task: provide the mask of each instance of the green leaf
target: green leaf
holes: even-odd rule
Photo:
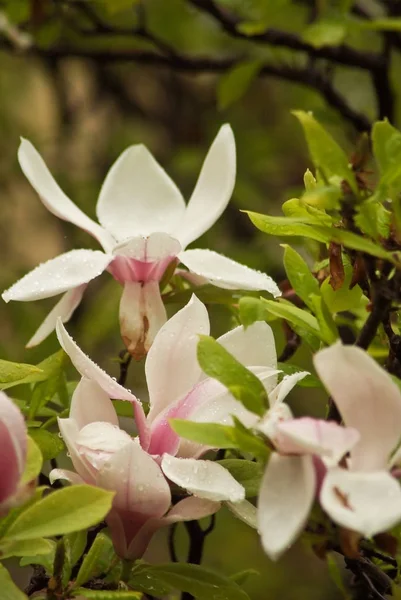
[[[311,296],[320,294],[318,281],[312,274],[310,269],[302,257],[293,249],[289,246],[285,244],[284,259],[284,265],[288,279],[295,292],[309,308],[312,308]]]
[[[169,422],[173,430],[177,432],[181,437],[216,448],[236,449],[252,454],[263,461],[267,458],[269,451],[262,440],[254,435],[249,431],[245,429],[245,431],[237,426],[233,427],[214,423],[198,423],[190,421],[178,419],[170,419]]]
[[[263,473],[263,469],[262,464],[243,459],[225,459],[218,462],[229,471],[234,478],[245,488],[247,498],[251,498],[257,496],[259,492],[260,484]]]
[[[347,33],[347,22],[343,20],[331,18],[332,19],[322,19],[311,24],[304,30],[302,36],[305,41],[317,48],[324,46],[340,45]]]
[[[27,456],[25,466],[24,472],[21,479],[21,485],[27,484],[35,479],[39,474],[42,468],[43,458],[40,449],[31,436],[28,436]]]
[[[249,578],[249,577],[260,576],[260,573],[256,570],[251,568],[249,569],[245,569],[241,571],[230,576],[230,579],[234,581],[239,585],[243,585]]]
[[[170,564],[150,565],[144,570],[142,566],[142,575],[147,574],[149,578],[153,578],[174,589],[187,592],[196,598],[203,600],[249,600],[249,596],[233,581],[227,577],[221,575],[197,565],[178,563],[172,563]],[[135,568],[129,583],[134,585],[135,577]]]
[[[66,355],[62,349],[56,353],[50,356],[35,366],[29,365],[22,365],[22,367],[29,367],[32,369],[36,369],[36,371],[30,370],[29,374],[25,374],[25,376],[21,378],[18,374],[18,369],[19,365],[16,363],[9,363],[6,361],[0,361],[0,367],[2,362],[7,364],[3,375],[7,381],[1,382],[1,375],[0,378],[0,389],[7,389],[17,385],[40,382],[49,379],[56,371],[60,369],[63,363],[66,359]],[[10,364],[17,367],[14,371],[14,376],[18,378],[8,382],[6,372]]]
[[[65,534],[92,526],[99,522],[106,516],[110,509],[114,493],[88,485],[76,485],[58,490],[50,494],[22,512],[6,532],[4,540],[25,540]]]
[[[397,188],[401,184],[401,133],[386,120],[374,123],[372,131],[372,138],[373,150],[380,172],[380,185],[388,187],[393,185]],[[394,192],[400,191],[397,189]]]
[[[37,366],[27,364],[10,362],[5,360],[0,360],[0,388],[4,389],[23,383],[29,383],[37,381],[43,376],[44,372]]]
[[[66,549],[69,555],[70,563],[72,567],[76,564],[81,557],[85,549],[87,541],[87,533],[86,529],[81,531],[74,532],[65,536],[64,540]]]
[[[29,565],[39,565],[43,566],[46,570],[48,574],[53,575],[53,569],[55,556],[56,546],[56,542],[50,540],[51,546],[51,550],[46,554],[36,554],[22,557],[20,561],[20,565],[21,567]]]
[[[305,192],[302,197],[302,201],[311,206],[323,210],[338,210],[340,207],[340,201],[342,197],[341,189],[337,186],[319,185],[314,190]]]
[[[263,64],[260,60],[254,60],[250,61],[247,61],[234,66],[233,68],[222,75],[217,88],[217,102],[219,110],[224,110],[229,106],[242,98],[249,88],[254,79],[256,78]]]
[[[356,207],[356,214],[354,218],[355,223],[362,232],[377,240],[381,238],[387,239],[390,235],[391,213],[382,204],[371,199]]]
[[[103,533],[99,533],[96,537],[88,552],[85,556],[80,567],[75,583],[75,586],[81,586],[94,577],[97,577],[108,570],[115,555],[114,552],[113,545],[109,537]]]
[[[358,195],[358,188],[355,176],[350,167],[348,157],[341,148],[328,132],[315,120],[312,114],[302,111],[293,111],[293,113],[298,119],[303,127],[310,154],[313,162],[316,169],[323,173],[325,177],[329,182],[332,177],[339,177],[343,180],[347,181],[355,194]]]
[[[362,304],[367,304],[368,300],[363,295],[361,288],[357,285],[350,289],[350,285],[352,277],[352,268],[348,262],[344,264],[345,275],[344,282],[341,288],[333,290],[329,282],[331,278],[327,277],[320,287],[321,294],[329,311],[333,314],[346,311],[351,311],[360,308]]]
[[[275,320],[275,317],[270,314],[266,307],[263,303],[261,299],[247,296],[244,296],[239,301],[239,317],[241,321],[245,328],[257,321],[270,321]]]
[[[94,590],[90,589],[82,588],[73,591],[74,597],[77,597],[98,600],[140,600],[144,597],[141,592],[130,591]]]
[[[3,540],[0,541],[0,556],[1,560],[14,556],[19,557],[30,555],[48,554],[53,551],[54,543],[48,540],[41,538],[31,540],[3,542]]]
[[[257,414],[262,415],[265,411],[268,404],[267,394],[263,385],[259,379],[238,361],[224,348],[215,340],[208,336],[200,336],[200,340],[198,344],[197,355],[199,363],[205,374],[217,380],[225,386],[235,398],[241,402],[249,410]]]
[[[266,304],[270,312],[278,317],[285,319],[291,324],[294,324],[305,329],[316,336],[321,338],[321,334],[317,319],[307,311],[299,308],[289,303],[282,301],[272,301],[263,299],[262,301]]]
[[[12,579],[10,575],[4,566],[0,564],[0,582],[1,596],[2,600],[27,600],[27,596],[16,586]]]
[[[335,585],[342,595],[344,600],[351,600],[351,596],[346,589],[342,577],[339,567],[334,555],[331,553],[326,553],[326,559],[328,568],[330,576]]]
[[[44,429],[32,429],[28,432],[35,443],[36,443],[40,450],[42,454],[44,461],[49,460],[56,457],[61,452],[65,449],[64,443],[57,434],[52,433]]]
[[[312,309],[317,319],[319,325],[320,333],[325,342],[329,345],[334,343],[339,337],[337,328],[329,311],[322,297],[315,294],[311,296]]]
[[[96,4],[97,4],[107,10],[107,13],[111,16],[117,15],[119,13],[126,11],[131,11],[136,4],[138,4],[139,0],[95,0]]]
[[[331,226],[334,221],[332,217],[323,210],[304,201],[304,199],[292,198],[283,203],[282,208],[283,212],[286,217],[295,219],[295,222],[304,223],[312,225],[314,224],[319,225],[326,225]],[[313,198],[312,194],[313,190],[307,190],[308,195],[304,194],[306,198]]]

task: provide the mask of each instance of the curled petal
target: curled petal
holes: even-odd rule
[[[85,483],[84,479],[77,474],[72,471],[57,468],[52,470],[49,475],[49,479],[51,484],[58,480],[63,480],[67,481],[72,484],[81,484]]]
[[[159,283],[156,281],[149,281],[145,283],[131,282],[125,283],[124,288],[120,303],[120,311],[119,313],[121,336],[128,350],[136,359],[140,359],[144,357],[152,346],[155,336],[166,321],[167,317],[165,308],[160,294]]]
[[[236,168],[236,153],[234,136],[230,126],[226,123],[220,129],[205,159],[195,188],[189,202],[182,220],[177,227],[176,233],[184,247],[199,237],[213,225],[224,211],[230,199],[235,184]]]
[[[81,249],[70,251],[40,265],[17,282],[2,294],[3,299],[7,302],[11,300],[18,301],[29,301],[52,297],[87,283],[99,275],[106,269],[112,258],[111,256],[99,251]]]
[[[215,501],[221,501],[225,500],[233,502],[239,502],[245,499],[245,491],[242,485],[238,483],[226,469],[217,463],[210,461],[199,460],[188,458],[176,458],[170,455],[165,454],[162,459],[162,470],[169,479],[181,487],[182,487],[199,498]]]
[[[269,394],[269,402],[271,407],[279,404],[283,402],[283,401],[292,390],[298,382],[308,375],[308,372],[299,372],[291,375],[285,375],[282,380]]]
[[[79,429],[75,421],[69,418],[65,419],[58,418],[58,424],[60,432],[68,450],[68,454],[78,475],[88,484],[94,484],[95,470],[91,464],[86,460],[84,456],[80,454],[77,443],[77,439],[79,435]]]
[[[351,455],[351,468],[355,470],[378,470],[387,468],[390,454],[398,443],[401,430],[401,392],[388,374],[363,350],[354,346],[346,346],[338,343],[317,353],[314,358],[314,363],[319,376],[330,394],[333,398],[346,425],[360,431],[360,440],[353,449]]]
[[[63,323],[68,321],[77,307],[80,303],[84,292],[87,286],[84,284],[66,292],[47,316],[38,329],[26,345],[26,348],[31,348],[41,343],[49,335],[55,330],[56,324],[59,317]]]
[[[117,414],[109,397],[103,389],[95,381],[82,377],[74,392],[71,402],[70,411],[70,419],[74,420],[80,430],[90,423],[97,422],[106,422],[118,427],[119,423]]]
[[[201,374],[201,370],[197,360],[197,347],[199,340],[199,334],[208,334],[210,325],[206,307],[193,295],[188,304],[174,315],[160,330],[157,335],[147,357],[145,368],[150,400],[151,410],[148,417],[150,422],[167,407],[188,393],[198,380]]]
[[[83,229],[95,237],[100,243],[107,252],[114,246],[114,240],[112,236],[99,225],[82,212],[65,194],[58,185],[52,176],[41,156],[34,147],[28,140],[22,139],[18,153],[18,157],[20,165],[25,175],[40,197],[43,203],[50,212],[62,219],[70,222]]]
[[[263,417],[256,425],[256,429],[257,429],[275,443],[277,432],[277,428],[280,423],[294,418],[288,405],[284,403],[280,403],[272,406]]]
[[[185,211],[185,204],[180,191],[144,145],[136,145],[128,148],[123,152],[108,172],[100,193],[97,205],[97,215],[101,224],[118,240],[122,241],[137,235],[148,235],[154,232],[162,232],[171,233],[175,230]]]
[[[359,432],[355,429],[343,427],[335,423],[307,417],[285,421],[278,424],[276,429],[275,444],[281,453],[290,454],[314,454],[322,457],[324,463],[328,466],[335,466],[356,444],[360,438]]]
[[[59,319],[56,327],[57,337],[63,349],[69,356],[72,362],[82,377],[92,380],[98,384],[111,399],[118,399],[128,401],[132,403],[137,427],[142,446],[147,449],[149,441],[148,427],[146,422],[146,418],[140,401],[127,389],[121,385],[104,371],[85,354],[78,346],[68,333]]]
[[[254,529],[257,529],[257,509],[252,503],[247,500],[243,500],[242,502],[235,503],[227,502],[226,505],[229,509],[238,519],[242,521],[246,524]]]
[[[399,482],[386,471],[364,472],[355,472],[340,468],[336,468],[328,471],[323,483],[320,495],[320,501],[323,508],[336,523],[351,530],[358,532],[365,536],[370,537],[387,530],[397,524],[401,519],[401,490]]]
[[[207,278],[209,282],[221,288],[228,289],[259,290],[264,290],[269,292],[275,297],[280,296],[281,293],[276,283],[268,275],[250,268],[213,251],[205,249],[195,249],[193,250],[187,250],[179,254],[180,261],[191,271],[200,276]]]
[[[0,505],[6,502],[16,493],[20,479],[24,469],[26,456],[27,444],[27,434],[24,419],[18,408],[4,392],[0,392],[0,438],[2,446],[0,456]]]
[[[217,341],[240,362],[247,367],[252,366],[267,367],[275,370],[277,367],[277,359],[274,336],[271,328],[266,322],[258,321],[246,328],[239,326],[220,337]],[[275,383],[272,380],[271,384]]]
[[[312,456],[282,456],[273,452],[266,468],[261,485],[257,508],[258,528],[264,550],[272,560],[276,560],[287,550],[300,534],[307,519],[314,500],[316,481]]]

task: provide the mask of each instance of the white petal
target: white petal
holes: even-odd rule
[[[178,240],[166,233],[153,233],[146,237],[142,236],[134,237],[113,247],[113,254],[130,258],[147,263],[157,262],[171,256],[175,256],[181,251],[181,246]]]
[[[188,393],[200,377],[201,370],[197,360],[197,347],[199,340],[199,334],[209,334],[209,320],[206,307],[193,295],[188,304],[174,315],[160,330],[157,335],[147,357],[145,368],[151,407],[150,420],[154,419],[162,410]]]
[[[156,335],[167,319],[166,311],[160,294],[159,283],[156,281],[147,281],[146,283],[132,282],[126,282],[120,302],[119,316],[121,336],[128,350],[135,358],[140,359],[148,352],[152,345]]]
[[[79,434],[79,429],[73,419],[64,419],[58,418],[58,424],[60,432],[68,450],[68,456],[70,457],[74,467],[79,476],[87,483],[93,484],[94,480],[94,468],[86,461],[84,457],[80,455],[76,442]]]
[[[278,405],[278,404],[282,403],[287,396],[292,390],[298,382],[308,375],[309,375],[309,372],[299,372],[289,375],[285,375],[282,380],[269,394],[269,400],[270,406]]]
[[[185,204],[180,192],[176,186],[145,146],[140,145],[130,147],[123,152],[108,172],[100,193],[97,206],[97,215],[101,224],[120,241],[139,235],[147,235],[154,232],[161,232],[172,233],[181,219],[185,209]]]
[[[26,348],[30,348],[39,344],[49,335],[55,330],[57,319],[60,317],[63,323],[68,321],[79,304],[82,298],[84,292],[87,286],[84,284],[66,292],[44,320],[38,329],[26,345]]]
[[[103,488],[116,491],[116,495],[113,501],[113,507],[119,510],[142,514],[158,518],[165,514],[171,503],[171,496],[168,484],[158,464],[133,440],[113,455],[100,472],[97,479],[97,485]]]
[[[193,421],[203,423],[217,423],[223,425],[234,425],[232,417],[235,416],[245,427],[252,427],[258,422],[258,415],[247,410],[242,403],[238,401],[231,395],[226,390],[222,390],[222,392],[209,400],[202,403],[198,408],[194,408],[193,412],[186,417]],[[177,414],[176,418],[180,418]]]
[[[316,480],[312,456],[282,456],[273,452],[262,479],[258,503],[258,528],[264,550],[272,560],[278,559],[291,545],[301,532],[306,522],[314,500]]]
[[[274,336],[271,328],[266,322],[258,321],[246,328],[239,326],[220,337],[217,341],[240,362],[245,366],[264,366],[275,370],[277,367],[277,359]],[[268,386],[271,389],[276,385],[277,377],[273,375],[269,380]]]
[[[280,296],[281,293],[275,282],[268,275],[250,268],[213,251],[205,249],[196,249],[184,251],[179,254],[180,261],[191,271],[203,277],[207,278],[209,282],[221,288],[228,289],[257,290],[264,290],[269,292],[275,297]]]
[[[100,243],[106,251],[110,250],[114,244],[112,236],[99,225],[82,212],[65,194],[58,185],[52,176],[41,156],[34,147],[28,140],[22,139],[18,153],[18,157],[20,165],[25,175],[39,195],[43,203],[47,209],[58,217],[74,224],[83,229],[95,237]]]
[[[360,441],[353,449],[351,455],[351,465],[354,470],[376,470],[386,468],[390,454],[399,441],[401,429],[401,392],[388,374],[363,350],[354,346],[346,346],[338,343],[317,353],[314,358],[314,363],[319,376],[330,394],[333,398],[346,425],[357,429],[361,435]]]
[[[162,470],[169,479],[181,487],[198,497],[214,501],[221,501],[225,500],[233,502],[239,502],[245,499],[245,491],[242,485],[238,483],[226,469],[217,463],[210,461],[199,460],[188,458],[176,458],[170,455],[165,454],[162,459]]]
[[[226,505],[233,514],[239,519],[254,529],[257,529],[257,509],[252,503],[247,500],[243,500],[242,502],[236,503],[227,502]]]
[[[51,485],[57,480],[64,480],[69,482],[73,484],[82,484],[86,482],[77,474],[71,471],[63,469],[53,469],[49,474],[49,478]]]
[[[308,417],[301,418],[284,421],[278,423],[276,429],[275,444],[281,453],[290,454],[303,454],[308,453],[321,456],[326,466],[335,466],[356,444],[359,440],[360,436],[356,429],[343,427],[334,422],[329,422]]]
[[[137,429],[143,446],[146,449],[149,439],[145,415],[140,401],[127,389],[121,385],[104,371],[86,355],[77,345],[68,333],[59,319],[56,327],[56,331],[58,339],[62,347],[69,356],[72,362],[82,377],[93,380],[105,391],[109,398],[130,401],[133,405]]]
[[[231,127],[227,124],[222,126],[209,150],[204,162],[195,188],[189,202],[183,218],[176,231],[177,235],[184,247],[199,237],[214,224],[224,211],[230,199],[235,184],[236,168],[236,153],[234,136]]]
[[[366,472],[354,472],[338,468],[328,472],[324,480],[320,495],[320,501],[324,509],[333,520],[340,525],[369,537],[386,530],[397,524],[401,519],[401,490],[399,482],[385,471]]]
[[[86,283],[98,276],[105,270],[113,257],[102,252],[83,249],[70,251],[40,265],[17,282],[2,294],[3,299],[7,302],[11,300],[22,301],[37,300],[54,296]]]
[[[70,412],[70,418],[75,421],[79,429],[81,429],[90,423],[95,422],[106,422],[118,427],[119,421],[113,405],[108,395],[95,381],[82,377],[82,378],[75,390],[71,401]]]
[[[81,429],[76,439],[76,445],[79,451],[80,455],[84,456],[89,463],[97,470],[101,469],[106,461],[110,460],[111,456],[132,442],[132,438],[127,433],[116,426],[106,422],[92,422]]]
[[[276,437],[277,431],[277,427],[279,423],[284,422],[293,418],[292,412],[287,404],[283,403],[279,403],[272,406],[263,417],[256,426],[257,431],[258,430],[274,442]]]

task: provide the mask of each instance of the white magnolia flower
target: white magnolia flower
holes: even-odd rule
[[[96,209],[100,225],[83,213],[64,193],[53,178],[41,157],[30,142],[22,140],[18,155],[21,168],[47,208],[55,215],[80,227],[95,237],[102,246],[103,251],[81,249],[68,252],[39,266],[3,293],[3,300],[30,301],[64,294],[29,342],[30,347],[38,344],[54,330],[58,317],[67,322],[80,301],[88,283],[107,269],[124,287],[120,307],[120,321],[122,337],[131,354],[139,356],[147,352],[157,332],[166,319],[166,313],[160,294],[159,283],[169,265],[180,262],[196,275],[219,287],[230,289],[265,290],[277,297],[281,293],[271,278],[212,251],[203,249],[185,250],[186,246],[195,240],[211,227],[226,208],[234,188],[236,169],[235,142],[230,125],[224,125],[220,130],[206,157],[193,193],[187,205],[177,187],[143,144],[131,146],[121,154],[108,173],[101,189]]]

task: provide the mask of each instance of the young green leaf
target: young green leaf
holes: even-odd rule
[[[64,540],[66,549],[69,555],[70,563],[72,567],[76,564],[81,557],[85,549],[87,541],[87,533],[86,529],[81,531],[74,532],[65,536]]]
[[[37,366],[26,364],[10,362],[2,359],[0,361],[0,388],[5,389],[23,383],[29,383],[37,381],[44,377],[44,371]]]
[[[339,177],[343,180],[347,181],[354,193],[358,195],[358,188],[355,176],[350,167],[347,156],[341,148],[328,132],[315,120],[312,114],[302,111],[293,111],[293,113],[298,119],[303,127],[310,154],[315,167],[317,170],[321,171],[328,180],[333,177]]]
[[[54,458],[63,451],[65,447],[63,442],[57,434],[49,432],[48,430],[42,429],[31,429],[29,432],[30,436],[39,448],[42,454],[44,461]]]
[[[224,348],[215,340],[208,336],[200,336],[200,340],[198,344],[197,355],[199,363],[205,374],[217,380],[225,386],[235,398],[241,402],[249,410],[257,414],[262,415],[265,411],[268,404],[267,394],[260,380],[237,360]]]
[[[263,303],[261,299],[247,296],[240,298],[239,303],[239,315],[241,322],[245,328],[257,321],[271,321],[275,320],[275,316],[271,315],[266,307]]]
[[[187,592],[199,600],[249,600],[249,596],[232,580],[229,578],[197,565],[180,563],[172,563],[170,564],[148,565],[146,569],[142,569],[142,574],[147,574],[149,578],[153,578],[174,589]],[[129,584],[134,584],[135,578],[135,570]]]
[[[77,485],[55,491],[26,509],[18,517],[7,530],[3,539],[18,541],[65,534],[95,525],[105,517],[110,510],[114,493],[88,485]]]
[[[282,301],[272,301],[263,299],[263,301],[267,306],[269,311],[273,314],[288,321],[290,325],[293,324],[303,328],[321,339],[321,334],[317,319],[308,312],[293,305]]]
[[[42,468],[43,460],[42,454],[40,449],[31,436],[28,436],[27,456],[25,466],[24,472],[21,479],[21,485],[27,484],[35,479],[39,474]]]
[[[321,336],[328,345],[333,344],[337,340],[339,336],[338,331],[330,312],[329,312],[325,303],[322,297],[314,294],[311,297],[312,309],[317,319],[319,326]]]
[[[109,537],[103,533],[99,533],[96,537],[92,545],[83,560],[75,582],[75,586],[81,586],[92,578],[100,575],[108,570],[115,555],[112,543]]]
[[[23,557],[29,555],[49,554],[54,549],[54,542],[41,538],[29,540],[4,542],[0,539],[0,559],[5,559],[13,556],[18,557]]]
[[[284,265],[288,279],[295,292],[309,308],[312,308],[311,296],[320,294],[318,281],[312,274],[310,269],[302,257],[293,249],[289,246],[285,244],[284,259]]]
[[[234,66],[232,69],[226,72],[221,77],[217,89],[217,102],[219,110],[223,110],[243,97],[256,77],[262,66],[262,62],[258,60],[253,60],[251,61],[246,61]]]
[[[79,588],[73,591],[73,597],[78,597],[83,599],[94,600],[141,600],[143,597],[142,593],[140,592],[120,590],[115,591],[113,590],[95,590],[83,588]]]

